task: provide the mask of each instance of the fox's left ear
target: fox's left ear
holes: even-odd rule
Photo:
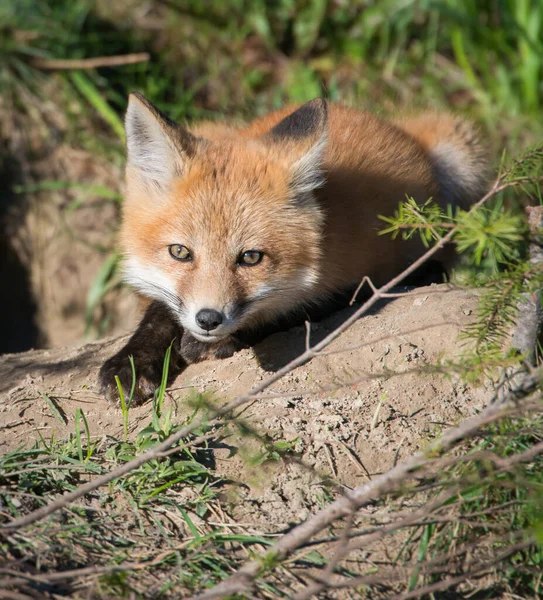
[[[180,125],[172,121],[155,107],[145,98],[140,94],[134,93],[130,95],[125,120],[127,147],[127,163],[144,184],[160,189],[166,187],[174,177],[181,175],[187,167],[188,162],[195,153],[198,145],[202,140],[194,136]]]
[[[277,144],[277,150],[289,161],[292,171],[292,188],[299,194],[306,193],[324,184],[324,174],[322,170],[323,155],[327,140],[327,102],[323,99],[315,99],[303,105],[284,119],[266,134],[265,139],[271,145]]]

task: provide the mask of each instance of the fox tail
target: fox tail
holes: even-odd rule
[[[479,139],[476,128],[469,122],[451,115],[430,113],[416,117],[403,118],[396,124],[414,138],[422,147],[430,157],[443,199],[448,203],[460,208],[467,208],[482,197],[489,188],[490,170],[486,151]]]

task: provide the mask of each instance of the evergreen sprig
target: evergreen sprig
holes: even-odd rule
[[[508,336],[511,328],[515,321],[518,311],[518,303],[529,268],[526,262],[515,266],[505,273],[496,273],[487,277],[483,287],[474,319],[462,331],[461,338],[475,341],[474,351],[479,355],[491,354],[502,349],[503,343]],[[481,279],[477,277],[479,286],[481,285]]]
[[[487,271],[496,273],[502,265],[518,260],[522,252],[522,242],[526,240],[527,232],[527,226],[526,221],[522,214],[503,209],[502,203],[498,202],[491,209],[483,206],[471,212],[459,211],[456,217],[456,229],[454,240],[460,253],[468,253],[470,262],[476,266],[485,266]]]
[[[380,219],[390,225],[379,232],[380,235],[391,234],[392,239],[396,239],[401,233],[402,239],[409,240],[417,233],[422,242],[427,248],[445,234],[447,230],[455,226],[451,206],[446,212],[436,203],[431,198],[423,204],[419,205],[414,198],[407,196],[405,202],[401,202],[392,217],[379,215]]]
[[[527,149],[525,153],[508,164],[504,155],[499,171],[501,180],[505,183],[524,182],[529,185],[538,187],[538,183],[543,175],[543,146],[541,143]]]
[[[534,294],[543,287],[543,266],[528,260],[529,229],[525,214],[518,208],[505,208],[502,193],[485,204],[469,211],[459,210],[455,212],[450,206],[445,210],[430,199],[421,204],[409,197],[399,205],[393,216],[380,216],[387,226],[379,233],[390,234],[393,239],[401,235],[402,239],[411,239],[416,235],[427,248],[453,229],[452,241],[463,256],[468,273],[466,284],[482,289],[479,304],[474,320],[462,331],[462,338],[474,342],[464,354],[464,359],[474,366],[478,365],[477,371],[485,370],[485,365],[507,364],[511,357],[506,350],[518,313],[519,301],[527,294]],[[528,150],[523,156],[507,165],[503,159],[497,184],[493,187],[497,192],[504,189],[505,184],[529,197],[541,199],[540,183],[543,179],[543,144]]]
[[[408,198],[400,204],[392,217],[379,216],[388,226],[379,234],[391,234],[392,240],[401,235],[403,239],[412,239],[417,233],[426,248],[436,242],[450,229],[455,228],[453,239],[457,246],[458,251],[467,255],[469,263],[478,267],[483,266],[487,272],[497,272],[501,265],[518,260],[522,255],[522,249],[525,245],[527,230],[527,224],[522,214],[504,209],[502,202],[498,201],[490,208],[482,206],[470,211],[457,210],[456,215],[450,205],[445,211],[431,199],[420,205],[412,198]]]

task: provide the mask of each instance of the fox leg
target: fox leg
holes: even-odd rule
[[[129,397],[133,382],[133,376],[129,357],[133,356],[136,376],[136,380],[132,402],[133,406],[143,403],[147,398],[151,397],[161,382],[165,352],[172,345],[169,369],[169,378],[173,377],[181,371],[185,363],[180,354],[181,341],[184,331],[171,314],[167,307],[158,301],[154,301],[148,307],[138,327],[125,346],[116,354],[105,362],[99,371],[99,383],[102,392],[110,403],[119,405],[119,394],[115,378],[118,376],[124,392],[125,398]]]

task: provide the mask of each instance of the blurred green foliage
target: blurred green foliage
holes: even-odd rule
[[[96,89],[103,97],[102,108],[92,105],[104,118],[109,110],[122,114],[128,91],[139,90],[174,118],[189,119],[222,114],[249,116],[291,101],[300,102],[324,93],[333,99],[355,100],[387,110],[391,105],[446,104],[460,110],[467,109],[488,126],[500,118],[519,118],[521,129],[536,120],[542,103],[543,27],[543,4],[538,0],[224,0],[120,0],[114,3],[98,0],[13,0],[0,5],[0,84],[3,90],[17,90],[22,84],[37,91],[44,72],[32,66],[32,57],[72,59],[144,51],[151,53],[151,61],[133,65],[87,71],[84,90],[70,72],[61,73],[89,102]],[[105,120],[116,132],[118,128],[110,116]]]

